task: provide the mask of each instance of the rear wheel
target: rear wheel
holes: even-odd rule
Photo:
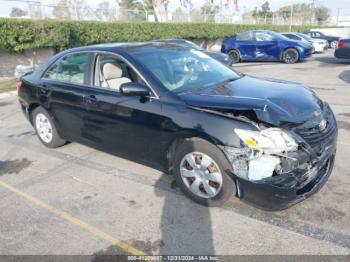
[[[32,118],[32,122],[36,131],[36,133],[40,141],[46,146],[50,148],[56,148],[61,146],[65,144],[67,142],[61,138],[58,133],[50,116],[46,110],[41,107],[37,107],[31,114]]]
[[[228,53],[228,54],[232,61],[232,63],[238,63],[240,60],[240,52],[239,54],[238,50],[232,49],[234,50],[230,50]]]
[[[298,62],[299,58],[299,54],[297,50],[293,48],[288,48],[283,52],[282,57],[283,62],[287,63],[288,64],[292,64]]]
[[[230,165],[224,155],[217,147],[202,139],[194,138],[195,139],[186,140],[177,148],[175,156],[174,169],[174,175],[177,183],[181,189],[189,198],[198,203],[207,206],[218,206],[224,203],[235,194],[236,188],[233,180],[228,173],[231,169]]]

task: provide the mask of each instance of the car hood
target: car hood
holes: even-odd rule
[[[241,78],[220,86],[193,90],[179,94],[180,98],[190,106],[205,109],[225,111],[248,111],[253,110],[260,121],[276,126],[289,123],[298,124],[305,122],[321,111],[322,103],[312,90],[297,83],[272,79],[260,78],[248,76],[242,76]]]

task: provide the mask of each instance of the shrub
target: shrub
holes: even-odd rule
[[[71,47],[100,43],[115,42],[148,41],[148,40],[174,38],[197,39],[216,39],[236,34],[243,31],[255,29],[267,29],[277,31],[287,31],[289,26],[263,25],[218,24],[210,23],[160,23],[120,21],[116,22],[74,21],[56,20],[39,20],[17,19],[0,18],[0,49],[4,49],[17,52],[32,48],[52,48],[59,50]],[[309,29],[309,27],[294,26],[293,31],[303,31]]]

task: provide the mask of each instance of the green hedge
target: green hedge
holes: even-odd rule
[[[202,23],[160,23],[138,22],[110,22],[76,21],[48,20],[6,19],[8,18],[0,18],[0,49],[5,49],[11,51],[21,51],[32,48],[52,48],[59,50],[75,46],[79,46],[99,43],[114,42],[146,41],[156,39],[179,38],[192,39],[216,39],[232,35],[243,31],[255,29],[268,29],[278,31],[287,31],[289,26],[261,25],[248,25],[226,24]],[[309,28],[305,27],[294,26],[293,31],[303,31]]]

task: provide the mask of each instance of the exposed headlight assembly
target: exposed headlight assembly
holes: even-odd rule
[[[291,135],[281,129],[277,128],[268,128],[261,131],[253,131],[241,129],[234,129],[235,132],[240,138],[244,143],[246,145],[250,148],[255,150],[262,151],[267,154],[278,154],[283,152],[294,151],[299,147]]]

